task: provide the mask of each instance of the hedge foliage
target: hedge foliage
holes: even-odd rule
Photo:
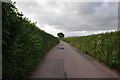
[[[103,62],[112,68],[117,70],[120,71],[120,39],[119,34],[120,36],[120,31],[116,31],[114,32],[110,32],[93,35],[79,37],[75,37],[65,38],[63,40],[78,48],[85,53],[93,57],[99,61]]]
[[[3,76],[2,74],[3,80],[23,80],[27,78],[40,60],[42,56],[46,53],[54,46],[58,43],[59,43],[59,39],[39,29],[36,25],[36,23],[31,22],[28,18],[24,17],[23,18],[23,14],[18,12],[18,10],[15,6],[15,3],[9,2],[3,2],[2,5],[2,38],[2,42],[3,60]]]

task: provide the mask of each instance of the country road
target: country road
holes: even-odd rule
[[[110,78],[107,80],[117,80],[112,78],[118,78],[118,74],[114,72],[102,64],[101,64],[94,59],[87,55],[74,48],[67,43],[62,41],[60,43],[50,50],[38,64],[36,68],[33,72],[29,77],[30,78],[67,78],[65,79],[74,78]]]

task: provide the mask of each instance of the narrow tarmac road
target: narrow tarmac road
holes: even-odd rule
[[[69,45],[68,43],[61,41],[58,45],[51,49],[47,55],[46,53],[46,55],[38,65],[29,78],[67,78],[65,79],[71,78],[118,78],[118,77],[117,73],[115,73],[108,68],[104,66],[98,62],[94,59],[87,55],[83,53],[82,53],[78,50]],[[111,79],[107,79],[109,80]]]

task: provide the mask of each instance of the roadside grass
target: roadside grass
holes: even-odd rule
[[[86,36],[78,37],[72,37],[61,39],[64,40],[66,42],[67,42],[79,49],[85,53],[91,56],[97,60],[102,62],[104,63],[113,69],[117,69],[115,70],[120,71],[120,39],[119,34],[120,36],[120,31],[117,31],[113,32],[109,32],[98,34]]]

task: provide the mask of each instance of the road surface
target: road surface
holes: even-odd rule
[[[87,55],[74,48],[67,43],[62,41],[58,44],[58,45],[51,49],[44,57],[37,66],[35,70],[33,72],[29,78],[67,78],[65,79],[73,78],[111,78],[111,79],[112,80],[112,78],[117,78],[118,78],[118,74],[114,72],[105,66],[101,64],[94,59]],[[109,80],[111,80],[109,79],[107,79]]]

